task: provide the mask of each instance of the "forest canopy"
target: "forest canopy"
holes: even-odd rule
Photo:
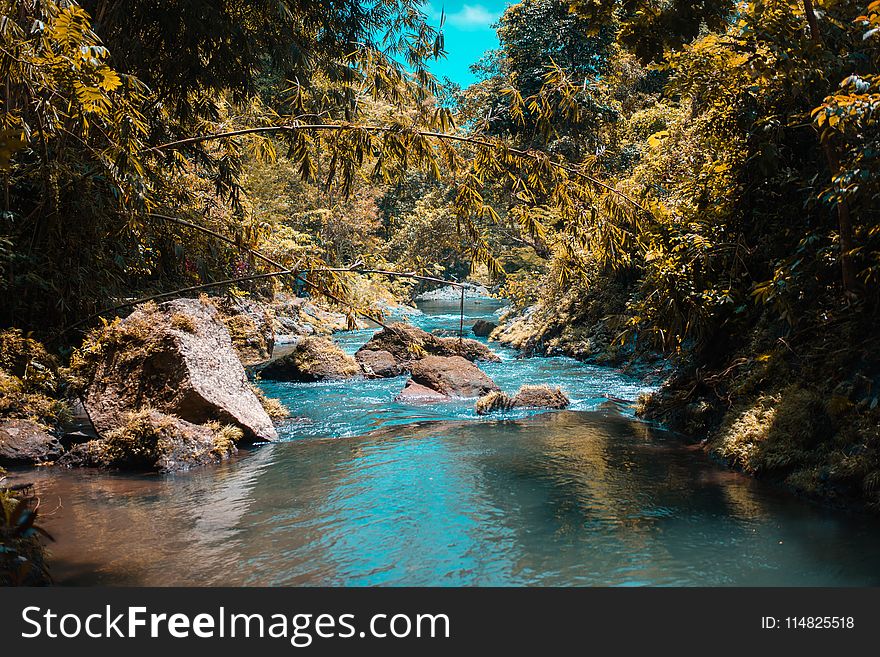
[[[482,79],[467,89],[445,89],[430,75],[430,61],[445,54],[441,32],[429,25],[419,2],[188,2],[12,1],[3,2],[0,57],[4,86],[0,156],[5,188],[0,237],[4,323],[49,333],[122,298],[264,271],[267,262],[253,256],[264,250],[275,263],[314,270],[315,290],[354,306],[345,274],[317,271],[364,264],[461,276],[476,268],[523,295],[521,270],[534,282],[546,271],[549,291],[624,277],[629,293],[618,319],[623,333],[666,349],[695,348],[740,334],[763,316],[791,326],[830,317],[856,317],[875,302],[878,259],[877,201],[878,5],[855,2],[628,2],[528,0],[509,6],[498,23],[500,46],[474,67]],[[440,242],[420,239],[420,231],[444,236]]]

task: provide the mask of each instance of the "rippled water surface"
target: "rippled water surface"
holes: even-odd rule
[[[27,474],[37,482],[45,511],[56,510],[43,522],[57,537],[52,559],[56,579],[65,584],[212,585],[880,585],[880,531],[872,519],[819,509],[760,483],[717,468],[679,438],[635,420],[622,400],[633,400],[645,387],[641,382],[615,370],[558,358],[514,359],[514,353],[500,350],[504,362],[482,366],[505,390],[514,391],[523,383],[548,382],[566,388],[574,402],[570,411],[476,418],[469,402],[413,407],[392,402],[405,378],[325,384],[262,384],[268,393],[281,398],[298,418],[281,426],[284,442],[261,447],[225,464],[175,475],[151,477],[46,469]],[[458,329],[456,305],[432,304],[410,319],[428,330]],[[468,304],[466,327],[477,317],[492,318],[497,303]],[[369,338],[369,330],[336,336],[352,352]]]

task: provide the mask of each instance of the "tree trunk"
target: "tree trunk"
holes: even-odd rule
[[[853,236],[853,230],[849,205],[845,198],[840,198],[837,203],[841,270],[844,293],[851,294],[856,290],[856,276],[854,264],[852,260],[851,253],[854,247]],[[841,172],[841,166],[837,149],[829,140],[822,140],[822,146],[833,178]]]
[[[848,295],[854,293],[856,286],[856,276],[855,269],[851,256],[851,252],[854,248],[852,223],[849,205],[845,198],[840,198],[837,202],[841,272],[844,293]],[[829,139],[824,141],[820,135],[819,139],[829,167],[832,179],[841,173],[840,157],[836,145]],[[812,0],[803,0],[803,6],[810,32],[811,39],[819,46],[825,46],[819,27]]]

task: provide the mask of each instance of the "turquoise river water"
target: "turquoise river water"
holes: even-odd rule
[[[280,425],[281,442],[256,448],[224,464],[169,476],[139,476],[45,468],[27,476],[38,484],[45,526],[58,538],[51,548],[53,573],[60,584],[81,585],[641,585],[880,585],[880,528],[874,519],[819,508],[768,485],[722,469],[680,438],[634,419],[629,403],[647,388],[639,380],[613,369],[562,358],[516,359],[516,353],[493,345],[503,361],[480,366],[504,389],[512,392],[524,383],[549,383],[566,389],[574,404],[563,412],[524,412],[478,419],[470,402],[407,407],[393,401],[405,378],[311,384],[262,383],[267,394],[280,398],[297,418]],[[458,330],[458,304],[432,303],[408,319],[428,330]],[[465,323],[495,316],[497,301],[468,302]],[[334,336],[351,353],[369,338],[370,330]]]

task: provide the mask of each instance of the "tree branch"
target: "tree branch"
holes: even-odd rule
[[[266,133],[312,131],[331,131],[362,130],[381,133],[399,132],[399,128],[377,125],[323,124],[295,124],[289,125],[279,125],[255,127],[191,137],[154,146],[145,150],[157,152],[209,141],[220,140],[239,136]],[[490,148],[501,148],[520,158],[535,161],[546,161],[552,166],[583,179],[594,185],[620,197],[648,216],[653,217],[650,211],[626,193],[622,192],[575,167],[548,159],[544,160],[543,153],[508,147],[487,139],[430,131],[417,130],[412,132],[424,137]]]

